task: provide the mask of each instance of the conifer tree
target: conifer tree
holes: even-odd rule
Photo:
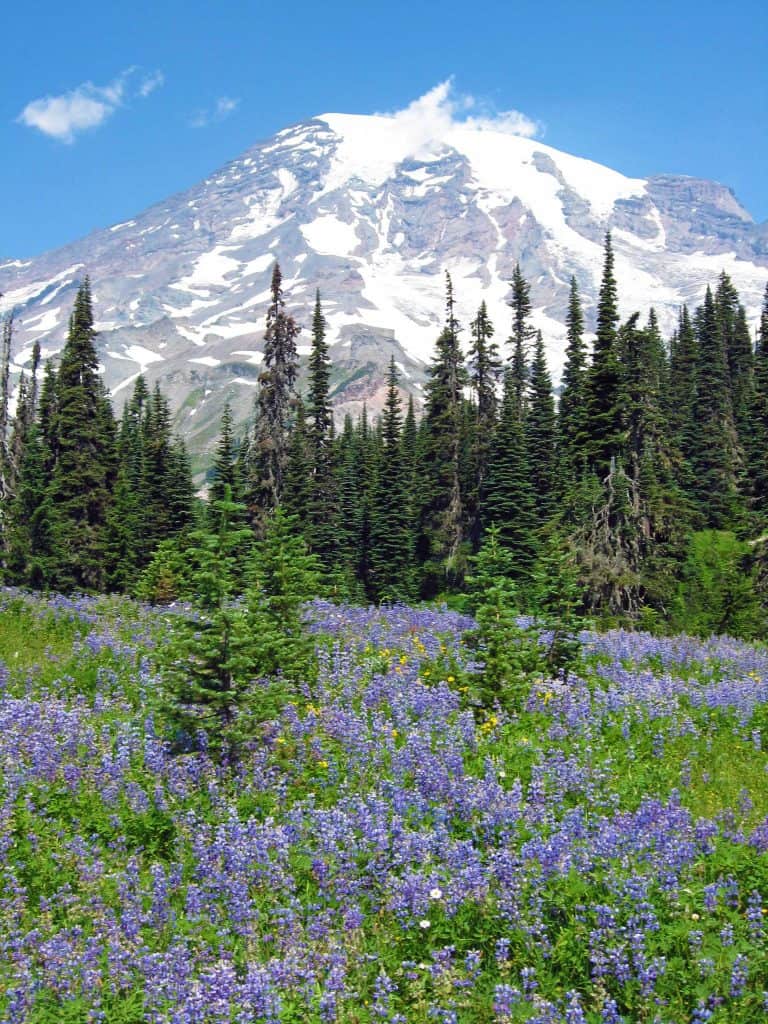
[[[742,460],[734,418],[729,385],[729,370],[724,336],[711,289],[707,288],[705,300],[696,318],[699,357],[694,415],[696,428],[691,459],[693,475],[693,497],[706,526],[718,529],[727,529],[741,523],[744,509],[740,486]]]
[[[484,499],[489,456],[498,414],[498,384],[501,374],[502,364],[497,344],[493,341],[494,328],[488,315],[484,300],[470,326],[472,340],[469,351],[469,379],[475,396],[474,439],[471,468],[474,475],[472,510],[470,532],[474,546],[479,540],[479,509]]]
[[[740,445],[744,449],[749,435],[753,380],[753,350],[745,311],[739,300],[738,292],[727,274],[723,272],[720,276],[714,298],[716,319],[725,350],[728,373],[728,379],[733,419]]]
[[[136,382],[130,399],[124,407],[117,441],[118,465],[107,528],[108,566],[107,583],[110,589],[132,592],[141,573],[150,561],[159,544],[177,534],[191,523],[193,493],[189,462],[183,442],[172,437],[169,405],[157,384],[151,393],[141,375]]]
[[[311,515],[314,494],[313,463],[314,450],[312,432],[312,427],[307,425],[304,401],[299,396],[295,406],[295,420],[289,442],[283,497],[283,507],[287,513],[294,516],[301,525],[302,534],[307,542],[313,533],[313,523]]]
[[[245,564],[251,550],[253,539],[252,533],[244,527],[248,525],[247,508],[242,500],[244,488],[239,472],[239,464],[237,446],[233,430],[231,410],[228,401],[224,408],[221,423],[221,431],[214,461],[212,482],[209,488],[209,500],[208,511],[215,519],[210,524],[211,530],[216,528],[215,518],[220,515],[221,508],[228,502],[231,506],[227,514],[228,523],[241,539],[241,547],[235,554],[235,564],[233,570],[233,579],[236,586],[242,588],[245,582]]]
[[[295,384],[298,372],[297,339],[300,329],[293,317],[286,312],[282,289],[282,276],[277,262],[273,271],[271,286],[271,300],[267,315],[267,324],[264,342],[264,370],[261,374],[251,458],[252,469],[248,487],[252,519],[258,530],[263,531],[265,520],[281,501],[288,456],[288,442],[295,397]]]
[[[605,239],[603,272],[598,301],[596,333],[592,362],[588,371],[585,408],[586,420],[586,454],[589,465],[601,479],[607,474],[612,460],[621,451],[621,411],[620,407],[621,373],[617,341],[617,333],[619,320],[617,290],[614,272],[614,258],[611,237],[609,232]]]
[[[337,523],[337,560],[341,579],[338,586],[343,596],[353,599],[364,599],[364,593],[361,582],[367,547],[367,516],[366,512],[367,496],[367,484],[362,478],[363,461],[359,435],[355,428],[351,415],[347,414],[344,420],[343,430],[338,439],[336,456],[338,508]]]
[[[255,630],[247,606],[235,603],[242,569],[238,562],[250,531],[235,526],[233,520],[242,519],[243,511],[232,501],[229,485],[224,484],[223,498],[215,500],[209,516],[210,527],[193,533],[187,554],[189,578],[196,614],[175,617],[170,640],[161,650],[159,657],[162,679],[161,713],[174,729],[174,741],[179,745],[193,746],[199,744],[201,730],[206,734],[206,745],[214,757],[235,756],[246,731],[240,719],[248,703],[256,704],[253,681],[261,674],[263,645],[269,641],[262,630]]]
[[[220,432],[212,472],[212,477],[209,489],[209,499],[215,515],[216,503],[224,499],[225,493],[229,493],[235,501],[242,490],[237,467],[237,449],[233,429],[231,407],[227,400],[222,414]]]
[[[98,590],[103,587],[105,571],[105,527],[115,469],[115,428],[111,407],[98,371],[90,285],[87,277],[78,291],[55,385],[56,409],[53,430],[55,437],[54,461],[50,483],[50,497],[55,510],[54,532],[56,555],[55,587],[64,590]]]
[[[754,386],[752,398],[751,419],[752,426],[748,442],[748,461],[750,476],[750,493],[754,510],[764,519],[768,514],[768,284],[765,291],[760,321],[754,360]]]
[[[179,442],[173,439],[170,411],[167,400],[156,383],[151,395],[133,395],[137,406],[135,415],[140,416],[141,446],[143,450],[144,475],[143,490],[146,495],[145,528],[150,548],[154,548],[160,541],[169,537],[178,529],[177,521],[188,522],[191,514],[191,483],[179,479]],[[179,493],[177,488],[181,483],[184,491]]]
[[[485,301],[483,301],[470,327],[472,341],[469,350],[469,380],[476,397],[477,419],[480,429],[487,433],[492,431],[495,424],[498,404],[497,388],[501,373],[502,364],[497,344],[493,341],[494,327],[488,315]]]
[[[671,344],[669,384],[666,405],[670,434],[688,467],[693,456],[696,428],[694,414],[697,389],[697,368],[699,363],[698,344],[695,331],[686,305],[681,310],[677,330]],[[687,476],[682,481],[687,491],[691,484]]]
[[[591,611],[636,618],[643,604],[644,594],[642,574],[642,534],[636,485],[626,473],[620,459],[612,458],[603,481],[592,480],[595,487],[591,513],[574,536],[581,581],[584,587],[586,607]]]
[[[418,467],[418,441],[419,429],[416,421],[414,397],[409,394],[406,415],[404,420],[401,438],[401,450],[407,487],[410,495],[413,495]]]
[[[556,417],[552,384],[547,365],[542,334],[539,330],[536,336],[533,360],[531,364],[529,407],[524,426],[526,452],[529,463],[534,498],[540,521],[546,523],[555,512],[557,462],[556,457]]]
[[[8,462],[7,492],[10,498],[16,493],[16,487],[24,454],[24,450],[31,430],[36,421],[38,400],[38,375],[41,353],[39,342],[35,341],[33,345],[29,378],[23,371],[19,380],[16,411],[11,430],[8,445]]]
[[[481,512],[484,529],[496,526],[499,543],[512,553],[515,580],[524,580],[528,575],[536,553],[536,533],[539,523],[536,515],[530,469],[526,452],[524,426],[521,421],[515,382],[509,370],[506,377],[500,418],[490,456],[486,498]]]
[[[619,337],[622,365],[622,419],[625,438],[624,468],[631,485],[628,492],[632,500],[632,521],[639,535],[632,543],[641,563],[636,567],[642,579],[646,598],[654,604],[659,605],[674,582],[669,570],[670,562],[683,553],[683,533],[690,514],[678,484],[681,474],[681,459],[670,432],[664,405],[664,394],[667,384],[666,354],[655,315],[651,309],[647,328],[639,328],[637,313],[620,328]],[[624,542],[627,547],[629,539],[625,532]]]
[[[370,600],[373,594],[371,579],[371,559],[372,555],[371,536],[372,510],[379,468],[379,459],[380,449],[375,432],[370,425],[365,403],[356,432],[356,476],[358,484],[358,496],[360,503],[360,527],[357,566],[359,583]]]
[[[314,678],[314,640],[307,632],[304,621],[304,605],[320,591],[320,562],[310,551],[301,535],[298,521],[278,507],[268,523],[265,535],[255,548],[247,600],[251,626],[254,631],[263,630],[266,639],[261,642],[261,657],[260,674],[279,675],[282,680],[305,685]]]
[[[335,560],[337,531],[335,522],[336,502],[334,466],[333,413],[330,401],[330,381],[331,367],[326,339],[326,325],[318,290],[312,322],[312,345],[309,359],[308,410],[310,420],[309,439],[311,454],[310,479],[310,497],[308,507],[307,537],[311,550],[319,556],[323,564],[330,567]]]
[[[143,438],[142,403],[146,395],[146,384],[141,376],[137,381],[131,401],[124,408],[117,439],[117,457],[118,465],[111,503],[107,515],[105,539],[107,568],[105,584],[108,589],[123,592],[131,590],[145,564],[150,547],[144,526],[144,516],[146,509],[144,449]]]
[[[512,289],[512,296],[510,303],[513,312],[512,333],[509,340],[512,347],[511,368],[515,397],[521,419],[525,417],[527,402],[527,390],[529,374],[528,349],[536,333],[534,328],[528,323],[532,308],[530,297],[530,287],[523,275],[518,262],[514,269],[511,285]]]
[[[577,280],[572,276],[566,320],[567,338],[557,421],[559,466],[562,475],[560,488],[563,493],[573,486],[583,470],[583,449],[586,427],[585,410],[587,379],[586,347],[584,340],[584,320]]]
[[[56,431],[57,426],[58,406],[57,375],[52,362],[47,360],[44,368],[43,379],[40,393],[39,412],[39,428],[45,452],[45,467],[50,476],[58,455],[58,441]]]
[[[166,486],[166,494],[168,505],[168,524],[169,536],[172,537],[191,526],[194,519],[195,497],[189,453],[182,439],[177,437],[172,440]]]
[[[0,330],[0,529],[2,525],[4,506],[12,492],[10,487],[11,465],[9,415],[9,392],[10,366],[13,330],[13,312],[3,318]]]
[[[39,427],[32,423],[24,446],[14,494],[9,503],[8,527],[5,556],[6,570],[6,582],[39,590],[48,589],[56,576],[56,555],[54,533],[55,513],[50,494],[47,467],[47,450]]]
[[[460,408],[458,476],[463,515],[462,533],[466,543],[473,549],[479,541],[481,529],[479,518],[480,492],[479,487],[480,468],[479,463],[482,443],[479,435],[477,407],[473,398],[463,398]]]
[[[462,391],[466,378],[459,341],[460,327],[455,315],[454,297],[450,275],[446,273],[446,323],[438,339],[436,355],[429,369],[429,378],[426,386],[425,435],[422,469],[424,474],[418,545],[418,557],[422,567],[422,588],[424,596],[432,595],[447,586],[453,586],[462,576],[463,527],[464,519],[459,473],[461,416],[463,396]]]
[[[379,601],[406,601],[411,593],[412,554],[411,550],[412,532],[410,527],[407,484],[401,444],[402,420],[398,373],[392,356],[388,372],[386,401],[382,417],[382,449],[379,470],[372,504],[371,527],[371,581],[374,598]]]
[[[416,419],[413,395],[409,395],[406,413],[401,436],[401,449],[410,535],[409,548],[414,560],[418,536],[421,498],[420,489],[421,472],[420,445],[420,431]]]

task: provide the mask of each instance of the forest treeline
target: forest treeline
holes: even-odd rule
[[[0,406],[0,522],[5,583],[42,589],[127,592],[166,601],[182,594],[184,549],[191,531],[213,521],[223,501],[256,544],[279,507],[320,562],[327,592],[354,601],[411,601],[462,592],[490,530],[522,607],[545,584],[556,593],[560,577],[576,580],[583,613],[649,625],[759,635],[763,628],[763,535],[768,528],[768,290],[754,342],[737,290],[724,272],[694,311],[683,306],[672,338],[663,338],[653,309],[620,322],[611,237],[606,236],[594,342],[588,346],[578,284],[571,280],[564,369],[557,403],[540,333],[532,327],[529,285],[517,266],[511,284],[511,331],[503,344],[483,302],[466,328],[457,319],[451,278],[446,273],[446,313],[426,382],[422,416],[404,395],[395,361],[389,365],[385,406],[375,423],[364,413],[335,430],[331,399],[331,365],[319,292],[311,325],[312,342],[305,393],[297,393],[299,325],[286,308],[279,266],[274,268],[264,342],[264,359],[252,425],[239,437],[225,408],[206,505],[195,498],[185,444],[173,435],[168,401],[139,378],[118,422],[99,374],[90,288],[87,279],[78,292],[62,357],[41,372],[38,346],[19,383],[15,416],[9,416],[9,363],[13,320],[4,322]]]

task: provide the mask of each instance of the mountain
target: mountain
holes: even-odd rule
[[[635,179],[487,123],[445,121],[431,131],[414,132],[396,116],[325,115],[282,131],[255,146],[198,185],[135,217],[35,259],[0,262],[1,307],[17,309],[15,369],[29,363],[33,340],[39,340],[45,357],[61,348],[77,283],[86,272],[91,276],[105,379],[118,403],[140,371],[161,382],[172,401],[178,427],[194,451],[205,452],[218,433],[220,411],[228,396],[239,421],[249,416],[258,379],[270,274],[274,259],[280,260],[288,309],[308,327],[316,288],[320,289],[329,326],[338,410],[359,410],[365,399],[374,410],[380,406],[385,366],[394,353],[408,388],[418,395],[443,315],[445,269],[450,270],[465,325],[485,298],[500,339],[509,332],[508,283],[517,260],[530,283],[536,323],[543,329],[555,377],[563,359],[565,306],[570,275],[578,278],[590,322],[599,283],[604,232],[612,230],[622,314],[655,306],[663,327],[671,330],[681,302],[697,305],[722,269],[730,274],[751,316],[756,318],[768,275],[768,225],[757,225],[728,188],[713,182],[672,175]]]

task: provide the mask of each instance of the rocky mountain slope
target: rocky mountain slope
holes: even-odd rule
[[[555,377],[562,362],[564,313],[569,277],[577,275],[590,321],[599,282],[604,231],[613,231],[622,313],[656,307],[664,329],[671,329],[681,302],[696,304],[723,268],[731,275],[754,320],[768,276],[768,225],[756,225],[728,188],[710,181],[667,175],[639,180],[492,126],[453,122],[415,140],[396,117],[328,114],[287,129],[253,147],[199,185],[128,220],[35,259],[0,262],[0,308],[17,310],[15,368],[28,364],[34,339],[51,356],[61,348],[77,283],[87,271],[92,279],[105,378],[118,404],[140,372],[161,382],[172,401],[178,427],[194,451],[204,452],[215,440],[221,408],[228,396],[240,421],[249,415],[257,385],[270,274],[275,258],[283,269],[287,306],[303,325],[309,325],[315,289],[319,287],[329,323],[338,410],[380,405],[384,367],[393,353],[409,388],[418,396],[443,314],[445,269],[450,270],[465,325],[485,298],[500,339],[509,331],[508,284],[516,260],[530,282],[536,322],[544,332]],[[301,351],[309,350],[306,330]]]

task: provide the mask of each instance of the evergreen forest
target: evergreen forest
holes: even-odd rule
[[[535,614],[563,588],[583,616],[651,629],[762,636],[768,592],[765,533],[768,522],[768,287],[758,334],[753,340],[737,290],[724,272],[695,309],[682,308],[672,338],[662,337],[653,308],[620,321],[611,237],[607,234],[593,345],[588,344],[577,282],[571,280],[564,371],[556,401],[541,334],[532,327],[529,287],[518,266],[512,280],[509,323],[493,325],[483,302],[469,325],[457,322],[452,281],[446,273],[444,325],[436,340],[420,417],[392,361],[383,411],[375,422],[364,412],[336,429],[331,402],[331,367],[320,293],[312,315],[307,387],[299,394],[298,324],[287,308],[279,266],[275,264],[264,338],[264,362],[251,425],[238,437],[225,407],[205,503],[195,496],[184,442],[173,434],[168,401],[139,377],[118,419],[99,376],[89,281],[80,285],[59,365],[41,365],[38,346],[19,383],[14,417],[10,415],[9,366],[14,320],[4,320],[0,404],[0,520],[3,580],[10,585],[63,592],[118,592],[166,603],[185,596],[184,559],[194,530],[214,524],[217,504],[226,496],[238,507],[232,523],[243,532],[238,557],[244,563],[279,508],[317,560],[325,594],[359,603],[396,603],[442,598],[461,608],[478,551],[493,530],[518,609]]]

